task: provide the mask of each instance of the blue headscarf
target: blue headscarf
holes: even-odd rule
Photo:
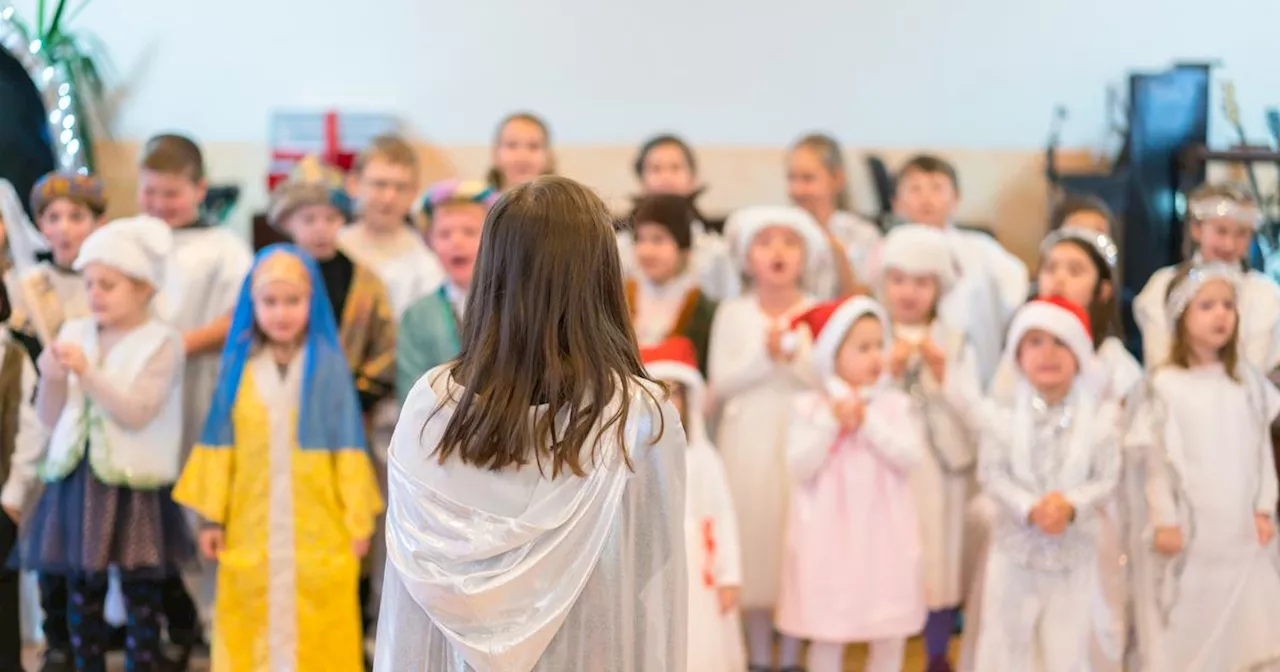
[[[250,357],[255,338],[253,303],[251,293],[254,273],[265,260],[277,254],[289,254],[302,260],[310,277],[311,289],[309,321],[304,342],[305,352],[302,387],[298,418],[297,441],[300,448],[330,450],[367,449],[360,405],[348,362],[338,339],[337,325],[319,268],[314,259],[293,245],[275,244],[264,248],[256,255],[253,266],[243,283],[220,362],[220,374],[200,442],[204,446],[213,448],[234,446],[234,429],[231,418],[246,363]]]

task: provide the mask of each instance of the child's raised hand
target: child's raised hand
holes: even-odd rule
[[[789,362],[793,357],[793,353],[788,352],[783,345],[784,336],[786,332],[778,325],[771,325],[766,334],[766,349],[769,357],[776,362]]]
[[[1176,526],[1168,527],[1157,527],[1154,534],[1153,545],[1157,552],[1167,557],[1172,557],[1182,552],[1184,545],[1184,539],[1180,528]]]
[[[1255,523],[1259,545],[1264,546],[1268,545],[1275,536],[1276,530],[1270,515],[1263,513],[1255,513]]]
[[[940,383],[944,381],[946,368],[946,356],[944,351],[935,343],[931,340],[927,340],[921,346],[921,354],[925,363],[929,368],[936,380]]]
[[[369,553],[371,546],[371,538],[363,538],[365,539],[352,540],[352,546],[353,552],[358,559],[362,559]]]
[[[225,547],[225,541],[224,532],[221,527],[214,526],[204,528],[199,532],[198,543],[201,552],[206,558],[213,559],[217,559]]]
[[[79,375],[83,374],[89,365],[81,347],[77,344],[69,342],[59,342],[52,345],[54,357],[63,368]]]
[[[720,611],[721,615],[726,614],[738,607],[740,588],[736,586],[724,586],[717,589]]]
[[[831,401],[831,410],[834,417],[846,431],[853,432],[859,429],[865,417],[865,404],[857,398],[839,398]]]
[[[67,371],[60,363],[55,355],[53,345],[43,351],[37,361],[37,368],[41,377],[55,379],[65,379],[67,375]]]
[[[905,372],[913,349],[911,344],[903,340],[896,340],[890,353],[889,364],[891,374],[895,377],[901,377]]]

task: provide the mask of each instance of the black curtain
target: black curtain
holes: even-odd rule
[[[29,208],[28,197],[35,182],[43,175],[54,169],[55,164],[46,122],[46,114],[41,97],[21,64],[7,51],[0,49],[0,101],[4,101],[0,106],[0,177],[9,180],[14,186],[22,200],[24,208]]]

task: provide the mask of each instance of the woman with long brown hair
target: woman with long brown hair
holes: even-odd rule
[[[464,320],[459,358],[425,374],[408,395],[389,452],[388,559],[374,668],[380,671],[595,670],[606,672],[683,672],[686,595],[683,539],[685,439],[675,410],[641,365],[629,319],[609,211],[599,198],[572,180],[547,176],[513,188],[496,203],[487,218]]]

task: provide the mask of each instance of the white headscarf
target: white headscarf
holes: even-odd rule
[[[73,265],[74,270],[81,271],[90,263],[101,263],[112,267],[133,278],[144,281],[158,289],[162,286],[169,253],[173,245],[172,231],[163,220],[147,216],[115,220],[94,231],[85,240]]]

